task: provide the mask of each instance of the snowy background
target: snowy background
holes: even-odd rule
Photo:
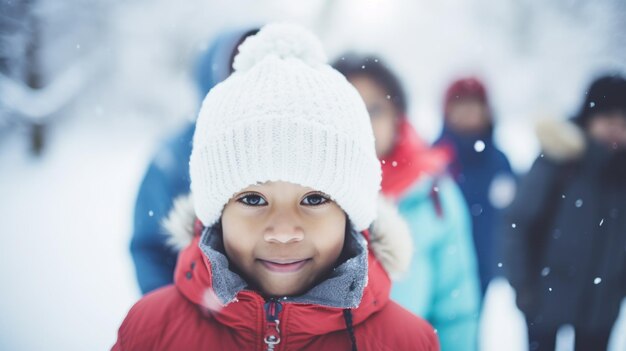
[[[321,38],[331,58],[347,50],[380,54],[402,77],[410,95],[410,117],[426,140],[432,140],[439,134],[443,89],[458,74],[477,74],[486,81],[498,119],[496,141],[507,154],[518,172],[526,171],[539,150],[532,128],[538,118],[566,118],[578,108],[585,88],[594,75],[609,71],[626,71],[626,2],[619,0],[592,1],[574,0],[535,1],[441,0],[437,1],[367,0],[266,1],[234,0],[228,2],[143,0],[119,2],[68,0],[0,0],[0,251],[0,350],[107,350],[115,341],[116,331],[131,305],[140,297],[128,249],[134,200],[140,179],[159,141],[193,118],[199,102],[189,67],[219,29],[283,20],[297,21],[313,29]],[[488,292],[481,325],[481,350],[526,350],[525,325],[513,302],[513,292],[505,281],[494,281]],[[625,308],[613,334],[612,350],[626,350],[626,316]],[[33,123],[44,126],[42,152],[32,152]],[[38,70],[37,91],[24,85],[33,56]],[[559,350],[568,350],[572,332],[566,330],[560,335]],[[35,31],[37,45],[31,45]]]

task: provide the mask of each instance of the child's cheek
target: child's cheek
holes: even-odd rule
[[[225,215],[222,220],[223,238],[226,253],[230,259],[241,263],[243,259],[253,257],[254,250],[257,240],[255,233],[259,230],[257,226],[255,230],[254,224],[249,219],[233,216],[225,213]]]
[[[255,242],[247,233],[229,231],[231,232],[224,231],[224,237],[223,237],[226,254],[230,261],[234,263],[240,270],[247,271],[254,258],[254,252]]]
[[[315,242],[316,250],[326,263],[324,264],[333,263],[339,257],[343,248],[345,240],[345,221],[339,222],[319,228],[316,232],[309,236]]]

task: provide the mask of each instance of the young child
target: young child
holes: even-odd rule
[[[177,233],[174,237],[182,247],[175,272],[175,283],[148,294],[133,307],[120,328],[115,350],[439,350],[436,334],[428,324],[389,300],[390,281],[387,274],[408,265],[410,241],[400,218],[390,207],[376,207],[381,174],[375,151],[373,135],[366,109],[358,94],[344,78],[326,64],[321,44],[307,31],[294,25],[275,24],[267,26],[243,43],[234,64],[235,72],[207,95],[197,121],[190,164],[192,199],[178,201],[167,225]]]
[[[420,139],[407,117],[407,102],[400,80],[378,57],[346,54],[335,62],[334,67],[348,79],[362,96],[368,110],[375,137],[377,155],[382,163],[382,193],[397,204],[401,215],[408,223],[412,237],[415,242],[415,250],[408,273],[394,282],[391,297],[410,311],[425,318],[436,328],[442,350],[457,350],[472,351],[477,349],[477,336],[479,308],[478,278],[474,253],[471,241],[471,229],[469,217],[462,195],[455,183],[446,173],[447,159],[445,153],[430,147]]]

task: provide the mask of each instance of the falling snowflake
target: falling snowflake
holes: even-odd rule
[[[478,140],[474,143],[474,147],[475,151],[480,153],[481,152],[485,150],[485,144],[482,140]]]
[[[594,284],[597,285],[601,283],[602,279],[600,277],[596,277],[594,280]]]

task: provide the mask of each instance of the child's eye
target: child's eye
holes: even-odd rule
[[[330,201],[329,198],[320,194],[312,194],[307,196],[303,199],[301,203],[302,205],[311,206],[317,206],[321,205]]]
[[[237,199],[237,201],[249,206],[263,206],[268,205],[266,201],[262,196],[254,194],[249,194],[241,197]]]

